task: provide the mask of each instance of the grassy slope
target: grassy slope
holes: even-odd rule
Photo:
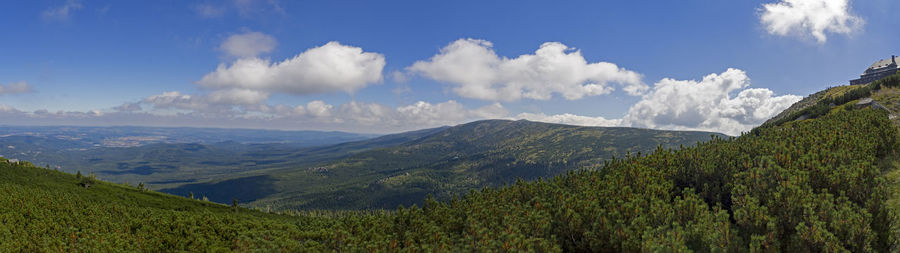
[[[119,185],[100,183],[85,190],[74,176],[38,168],[0,163],[0,229],[0,251],[179,251],[255,250],[272,251],[353,251],[402,249],[422,251],[596,251],[713,250],[744,251],[750,249],[774,251],[883,250],[895,247],[898,235],[888,235],[878,225],[898,224],[878,213],[879,192],[866,196],[872,186],[882,186],[870,162],[879,157],[882,165],[897,156],[875,156],[896,147],[882,137],[897,138],[895,128],[884,129],[886,114],[869,109],[852,111],[838,110],[826,116],[759,131],[759,135],[716,141],[680,150],[659,150],[645,157],[618,160],[601,170],[573,172],[551,179],[468,193],[464,198],[440,204],[429,200],[424,208],[401,209],[393,213],[332,215],[328,217],[305,215],[290,217],[239,209],[155,193],[150,193]]]
[[[103,249],[165,251],[173,249],[193,250],[221,248],[225,249],[240,248],[240,243],[250,243],[257,247],[291,248],[290,243],[302,243],[302,236],[286,234],[273,234],[269,241],[264,241],[267,229],[297,230],[298,226],[312,218],[305,219],[269,214],[202,201],[194,200],[153,192],[142,191],[132,187],[98,181],[87,188],[80,186],[81,180],[73,175],[27,165],[13,165],[0,161],[0,214],[0,248],[4,252],[27,251],[82,251],[88,249]],[[284,236],[298,236],[289,239]]]
[[[900,214],[900,154],[895,154],[886,158],[882,162],[880,166],[890,168],[885,173],[885,177],[890,189],[891,194],[886,204],[896,213]],[[888,88],[884,88],[872,93],[871,97],[877,102],[889,110],[890,116],[896,127],[900,127],[900,117],[895,116],[900,114],[900,88],[894,87]],[[892,229],[900,235],[900,224],[894,224],[898,226]]]

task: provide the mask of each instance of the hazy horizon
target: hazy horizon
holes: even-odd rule
[[[576,6],[527,1],[514,4],[467,1],[449,3],[391,2],[321,2],[241,1],[139,2],[50,0],[0,4],[0,27],[8,39],[0,43],[0,124],[47,125],[198,127],[297,130],[328,130],[385,134],[461,123],[484,119],[516,119],[589,126],[619,126],[657,129],[710,131],[734,135],[747,131],[809,94],[854,79],[873,62],[899,53],[899,22],[889,11],[899,4],[891,1],[797,0],[730,2],[686,1],[676,2],[578,2]]]

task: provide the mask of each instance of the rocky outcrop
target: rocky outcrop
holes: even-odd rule
[[[855,109],[869,108],[870,107],[876,109],[887,111],[889,112],[889,110],[875,101],[871,98],[863,98],[858,101],[854,106]]]

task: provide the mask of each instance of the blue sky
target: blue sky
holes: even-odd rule
[[[900,53],[899,3],[890,0],[642,1],[303,1],[248,0],[228,1],[116,1],[38,0],[0,3],[0,115],[0,124],[202,126],[289,129],[318,129],[385,133],[492,118],[525,119],[568,124],[702,130],[738,134],[758,124],[805,95],[855,78],[873,61]]]

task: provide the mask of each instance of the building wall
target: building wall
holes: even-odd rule
[[[859,79],[851,80],[850,83],[852,85],[862,84],[866,84],[883,78],[891,75],[895,73],[899,70],[896,66],[891,68],[885,68],[876,72],[868,74],[862,75]]]

